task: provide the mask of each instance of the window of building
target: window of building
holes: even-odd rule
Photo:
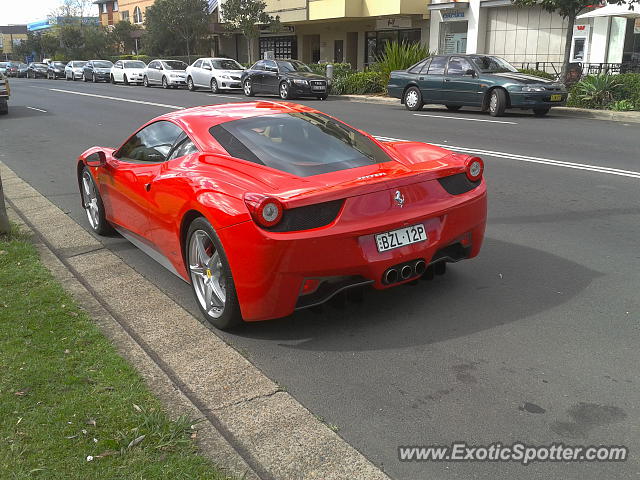
[[[113,11],[116,12],[117,12],[119,8],[118,6],[118,2],[116,1],[114,1],[113,6]]]
[[[411,44],[420,42],[421,38],[421,29],[401,29],[399,30],[386,30],[366,32],[365,53],[365,64],[374,63],[376,58],[381,55],[384,51],[386,43],[394,42]]]
[[[141,10],[137,5],[134,10],[134,16],[133,14],[134,22],[135,24],[139,24],[143,23],[142,15],[142,11]]]
[[[296,36],[279,36],[275,37],[262,37],[259,39],[260,57],[263,58],[266,51],[273,51],[275,58],[284,59],[284,58],[297,59],[297,41]]]
[[[121,17],[123,21],[130,21],[129,11],[127,10],[121,12]]]
[[[108,13],[107,9],[107,5],[108,4],[105,3],[101,4],[102,9],[102,13],[106,14],[107,13]]]

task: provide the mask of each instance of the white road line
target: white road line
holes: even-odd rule
[[[238,96],[223,95],[217,94],[208,94],[208,96],[213,97],[218,97],[229,98],[238,100],[243,101],[247,101],[243,99],[246,98],[240,95]]]
[[[27,106],[26,108],[33,110],[34,110],[44,113],[49,113],[45,110],[34,107]]]
[[[93,97],[110,100],[120,101],[130,103],[142,104],[178,110],[186,108],[187,107],[157,103],[138,100],[128,99],[88,93],[59,89],[51,88],[47,90],[58,92],[71,94],[85,96]]]
[[[415,116],[430,117],[450,119],[466,121],[486,122],[489,123],[510,124],[517,125],[517,122],[505,121],[492,120],[484,119],[479,119],[462,117],[448,116],[442,115],[426,114],[422,114],[414,113]]]
[[[559,167],[590,171],[592,172],[640,179],[640,172],[627,170],[576,163],[544,158],[509,153],[455,146],[451,145],[426,142],[433,145],[458,152],[476,155],[482,155],[525,162],[549,165]],[[408,140],[379,136],[374,137],[383,141],[406,141]]]

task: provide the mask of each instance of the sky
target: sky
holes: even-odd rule
[[[60,0],[0,0],[0,25],[20,24],[24,24],[35,21],[46,19],[49,13],[60,5]],[[92,13],[97,16],[97,7],[94,6],[95,11]]]

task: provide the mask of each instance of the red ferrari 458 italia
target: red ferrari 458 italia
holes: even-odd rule
[[[118,148],[92,147],[78,158],[77,173],[82,200],[91,228],[100,235],[115,230],[192,285],[200,309],[209,322],[222,330],[247,322],[283,317],[298,309],[319,305],[343,290],[369,285],[380,290],[443,272],[446,263],[474,257],[481,249],[486,221],[486,191],[482,160],[419,142],[381,141],[313,108],[289,103],[257,102],[196,107],[165,114],[146,123]]]

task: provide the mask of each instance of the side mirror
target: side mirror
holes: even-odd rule
[[[106,163],[106,156],[105,152],[100,150],[91,154],[87,157],[85,162],[88,166],[95,167],[103,167]]]
[[[467,69],[464,75],[468,75],[472,77],[475,77],[476,73],[475,74],[475,70],[471,69]]]
[[[212,69],[213,68],[209,65],[205,65],[203,68],[206,70],[207,70],[211,71]]]

